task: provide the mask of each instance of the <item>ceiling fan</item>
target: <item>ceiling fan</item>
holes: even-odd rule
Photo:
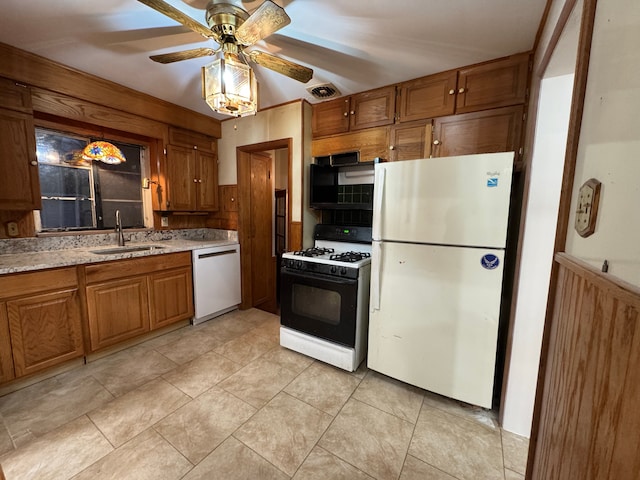
[[[165,54],[150,56],[153,61],[166,64],[188,59],[209,56],[215,56],[218,52],[242,58],[246,61],[252,62],[306,84],[313,76],[312,69],[258,50],[245,51],[246,48],[265,38],[290,23],[290,18],[282,8],[270,0],[265,0],[251,15],[245,10],[229,1],[219,0],[210,0],[206,7],[206,26],[194,20],[163,0],[138,0],[138,1],[175,20],[195,32],[218,43],[218,48],[200,48]]]

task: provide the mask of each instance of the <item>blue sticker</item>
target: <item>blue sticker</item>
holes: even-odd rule
[[[492,270],[498,267],[500,263],[500,262],[499,258],[495,255],[491,254],[485,254],[481,259],[481,264],[485,269]]]
[[[497,177],[487,178],[487,187],[497,187],[498,185],[498,179]]]

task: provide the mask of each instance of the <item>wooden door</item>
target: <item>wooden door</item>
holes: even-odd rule
[[[196,170],[196,162],[195,158],[196,152],[193,148],[171,145],[167,145],[167,198],[169,210],[196,210],[196,185],[197,181]]]
[[[197,164],[196,168],[198,181],[197,186],[197,209],[201,211],[217,211],[219,206],[218,203],[218,172],[217,155],[200,151],[196,154],[196,160]]]
[[[6,311],[6,303],[0,303],[0,383],[6,382],[13,379],[15,377],[9,329],[8,319]]]
[[[95,351],[149,331],[149,314],[147,276],[118,280],[114,280],[87,286],[86,290],[91,350]]]
[[[458,76],[458,86],[456,104],[456,113],[462,113],[524,103],[526,99],[526,92],[528,83],[529,67],[529,54],[525,53],[506,58],[506,59],[460,70]]]
[[[150,275],[149,283],[150,295],[150,329],[152,330],[166,326],[181,320],[190,319],[194,314],[192,278],[192,272],[190,267],[167,271]]]
[[[394,85],[382,88],[365,92],[352,96],[349,114],[349,124],[350,130],[356,130],[381,126],[393,124],[395,117],[395,111],[396,89]]]
[[[0,109],[0,172],[0,208],[14,210],[33,210],[41,208],[37,157],[36,159],[35,129],[32,115],[15,111]]]
[[[483,153],[489,153],[515,151],[517,160],[520,146],[523,120],[523,106],[514,106],[486,111],[438,118],[434,120],[432,151],[433,157],[441,157]]]
[[[343,133],[349,131],[349,115],[350,97],[345,97],[327,101],[313,105],[312,118],[312,137],[318,137]]]
[[[250,185],[251,224],[250,228],[251,242],[251,276],[252,306],[259,307],[275,299],[275,286],[273,282],[274,276],[272,270],[272,223],[273,219],[272,206],[272,192],[270,171],[271,165],[271,157],[263,154],[252,153],[250,157],[251,180]]]
[[[432,120],[421,120],[419,121],[395,125],[391,128],[390,137],[390,142],[389,161],[397,161],[424,158],[428,158],[431,153]]]
[[[79,304],[77,288],[48,293],[38,294],[6,302],[14,364],[16,377],[30,374],[71,359],[83,356],[84,352],[83,346]]]
[[[454,114],[457,88],[457,71],[453,71],[427,76],[400,84],[399,103],[399,122],[406,122]]]

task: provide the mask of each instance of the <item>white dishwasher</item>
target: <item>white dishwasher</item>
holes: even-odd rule
[[[194,325],[205,321],[234,309],[241,303],[241,289],[239,244],[231,244],[222,246],[197,249],[192,251],[195,315],[192,322]]]

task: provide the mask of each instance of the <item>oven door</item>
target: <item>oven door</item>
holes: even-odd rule
[[[283,268],[281,272],[281,324],[292,329],[317,337],[350,347],[355,347],[357,294],[358,280],[309,273]]]

